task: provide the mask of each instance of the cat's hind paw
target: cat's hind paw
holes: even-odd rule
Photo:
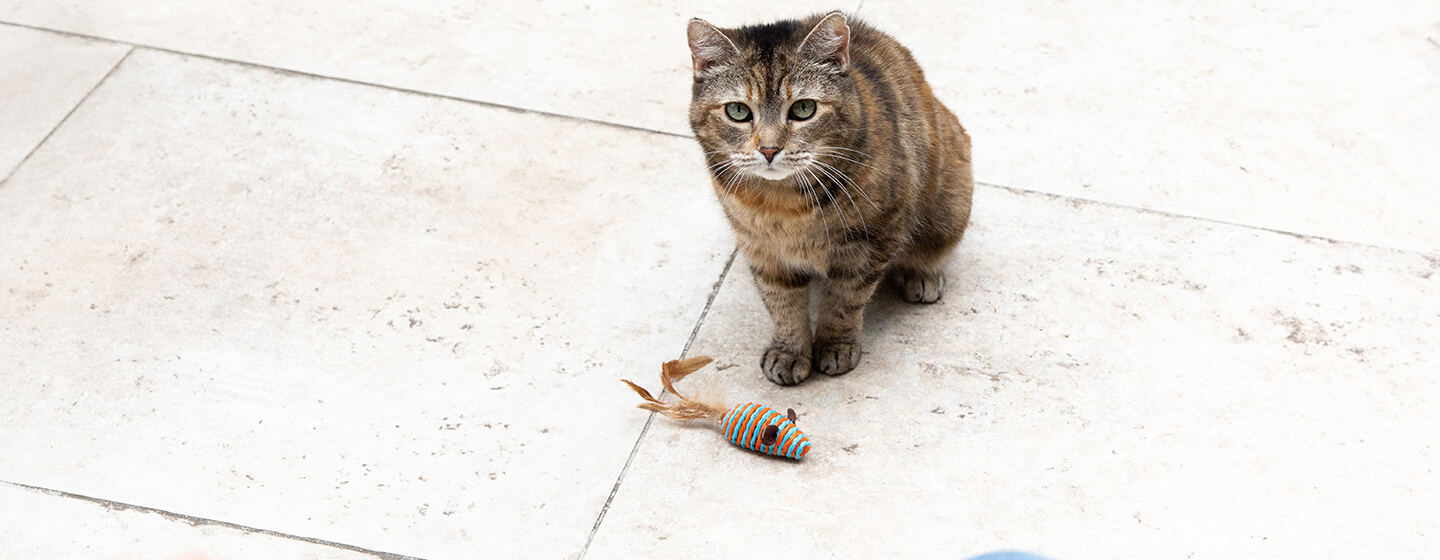
[[[942,297],[947,279],[942,272],[896,271],[892,276],[896,285],[900,288],[901,293],[905,300],[912,303],[934,303]]]

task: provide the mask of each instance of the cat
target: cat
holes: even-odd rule
[[[761,357],[761,372],[774,383],[791,386],[807,379],[813,368],[831,376],[849,372],[860,362],[863,307],[888,273],[908,302],[936,302],[945,288],[944,262],[959,242],[969,222],[973,184],[970,137],[954,115],[936,99],[910,52],[893,38],[837,11],[805,18],[724,30],[698,18],[690,20],[687,31],[694,76],[689,117],[692,130],[704,152],[713,186],[774,324],[772,341]],[[811,282],[821,283],[818,321],[812,333],[809,303]]]

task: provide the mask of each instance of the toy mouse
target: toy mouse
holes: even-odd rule
[[[670,361],[662,364],[661,379],[664,389],[680,400],[674,403],[667,403],[654,397],[645,389],[628,380],[621,379],[646,401],[636,407],[659,413],[674,419],[706,419],[718,422],[721,430],[732,443],[751,450],[771,455],[799,460],[807,454],[811,446],[809,440],[796,424],[797,416],[792,408],[782,415],[769,407],[752,403],[741,403],[727,409],[721,404],[683,397],[671,384],[712,362],[710,357],[700,356],[676,361]]]

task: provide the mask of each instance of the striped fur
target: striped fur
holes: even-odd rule
[[[809,452],[811,445],[808,439],[790,419],[768,407],[752,403],[743,403],[733,407],[722,419],[721,426],[724,434],[732,443],[752,450],[771,455],[799,460]],[[762,434],[769,425],[778,427],[777,436],[773,445],[762,444]]]

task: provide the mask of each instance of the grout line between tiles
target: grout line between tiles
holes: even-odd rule
[[[25,156],[10,169],[4,177],[0,177],[0,187],[4,186],[10,179],[69,119],[115,72],[134,51],[135,47],[131,46],[114,64],[101,79],[97,81],[94,85],[46,134]]]
[[[183,51],[142,43],[138,43],[20,23],[0,21],[0,25],[6,25],[91,40],[129,45],[135,48],[232,64],[286,74],[377,88],[403,93],[470,104],[518,113],[560,118],[634,131],[650,133],[680,138],[694,138],[689,135],[578,116],[513,106],[504,104],[359,80],[278,67],[234,59]]]
[[[172,521],[184,522],[192,526],[216,526],[245,532],[298,541],[370,555],[383,560],[424,560],[420,558],[373,550],[351,545],[320,539],[289,534],[227,522],[191,516],[154,508],[124,503],[41,487],[0,480],[0,485],[36,492],[56,497],[91,502],[112,511],[133,511],[146,514],[155,514]]]
[[[141,43],[135,43],[91,35],[2,20],[0,24],[85,39],[128,45],[132,47],[120,61],[124,61],[136,49],[141,48],[181,56],[186,56],[266,70],[278,73],[359,85],[437,99],[441,99],[519,113],[550,117],[678,138],[694,138],[690,135],[577,116],[519,107],[498,103],[412,89],[353,79],[314,73],[177,50]],[[1183,218],[1286,235],[1302,239],[1388,250],[1399,253],[1436,256],[1430,252],[1293,232],[1261,226],[1154,209],[1138,206],[977,181],[976,184],[1023,194],[1035,194],[1057,199],[1079,201],[1177,218]],[[1,187],[21,165],[17,164],[5,178],[0,180]],[[861,0],[855,12],[863,8],[865,0]],[[21,164],[30,158],[29,153]]]
[[[576,560],[583,560],[601,525],[605,516],[614,500],[633,461],[638,454],[639,449],[655,418],[656,413],[651,412],[646,421],[610,493],[602,507],[592,528]],[[686,342],[679,359],[687,358],[691,347],[697,336],[738,254],[738,246],[732,252],[714,286],[699,317]],[[661,396],[665,395],[662,390]]]
[[[687,358],[691,347],[696,338],[701,327],[729,272],[738,254],[738,247],[733,249],[719,277],[713,286],[705,305],[695,326],[689,336],[681,354],[680,359]]]
[[[1440,253],[1433,253],[1421,250],[1399,248],[1358,241],[1347,240],[1317,235],[1298,233],[1260,226],[1148,208],[1099,200],[976,181],[975,185],[1009,191],[1018,194],[1040,196],[1057,200],[1062,200],[1102,206],[1177,219],[1183,219],[1284,235],[1307,241],[1318,241],[1331,244],[1389,251],[1400,254],[1440,257]]]

